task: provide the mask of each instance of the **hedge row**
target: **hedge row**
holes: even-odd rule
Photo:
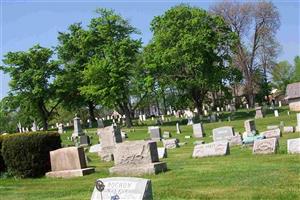
[[[5,171],[5,167],[4,160],[2,156],[1,150],[2,146],[2,142],[3,142],[5,136],[1,136],[0,134],[0,172],[1,172]]]
[[[23,178],[28,177],[38,177],[42,176],[51,169],[50,158],[49,152],[56,149],[61,148],[61,141],[59,133],[47,132],[35,132],[33,133],[20,133],[8,135],[3,138],[2,147],[2,154],[6,168],[15,176]]]

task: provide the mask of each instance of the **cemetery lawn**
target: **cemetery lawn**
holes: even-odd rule
[[[181,126],[182,134],[177,136],[176,132],[175,120],[167,123],[162,127],[162,131],[170,131],[172,136],[178,138],[182,142],[187,142],[187,145],[168,151],[168,158],[163,159],[167,164],[169,171],[156,175],[149,175],[141,177],[151,179],[154,198],[155,200],[204,199],[280,199],[284,200],[291,199],[300,199],[300,155],[288,155],[286,144],[287,139],[300,137],[300,133],[284,133],[280,140],[280,145],[278,154],[272,155],[252,155],[252,148],[240,147],[234,147],[230,149],[230,155],[221,157],[213,157],[194,159],[192,157],[195,138],[189,139],[184,139],[184,135],[192,135],[192,126]],[[0,178],[0,200],[44,200],[48,199],[77,200],[85,200],[90,199],[93,189],[95,180],[98,178],[109,177],[108,168],[114,165],[112,161],[108,163],[100,161],[99,157],[95,154],[88,153],[88,157],[92,160],[88,165],[96,167],[96,173],[82,177],[66,179],[48,178],[44,177],[35,179],[30,179]],[[206,142],[212,142],[212,129],[223,126],[228,125],[234,126],[236,132],[244,132],[244,120],[249,119],[254,117],[254,111],[240,110],[231,117],[235,121],[227,122],[204,123],[204,128],[206,136],[203,140]],[[284,121],[285,125],[296,125],[296,116],[294,112],[287,116],[287,108],[283,108],[279,110],[280,117],[275,118],[273,114],[269,113],[266,118],[256,120],[257,130],[262,131],[266,130],[267,125],[279,125],[280,121]],[[124,129],[129,136],[128,140],[144,139],[148,137],[147,130],[147,124],[143,126],[134,126],[135,132],[131,132],[127,129]],[[96,129],[88,129],[88,134],[94,137],[92,140],[93,144],[97,143]],[[66,134],[62,135],[63,144],[72,144],[66,139],[71,133],[70,129]],[[229,113],[222,116],[226,120]],[[154,122],[148,120],[148,125]],[[158,146],[163,146],[160,142]]]

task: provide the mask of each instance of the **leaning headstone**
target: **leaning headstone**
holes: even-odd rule
[[[164,147],[159,147],[158,149],[157,147],[158,155],[159,159],[166,158],[167,158],[167,149]]]
[[[173,139],[162,140],[163,144],[166,149],[173,149],[179,147],[178,142],[179,141],[175,138]]]
[[[293,154],[300,154],[300,138],[295,138],[297,139],[291,139],[287,140],[287,145],[288,153]]]
[[[147,179],[138,178],[130,177],[113,177],[109,178],[102,178],[97,180],[92,195],[91,200],[153,200],[151,180]]]
[[[101,146],[101,150],[98,154],[104,162],[105,161],[112,161],[115,148],[115,145],[122,142],[122,138],[120,130],[118,127],[112,125],[101,129],[98,129],[98,134],[100,137]]]
[[[254,142],[253,149],[252,153],[255,154],[271,154],[276,153],[276,152],[278,148],[278,139],[276,138],[268,138],[270,139],[257,140]]]
[[[159,162],[156,141],[125,141],[127,142],[120,143],[116,145],[116,149],[114,153],[114,162],[115,166],[108,169],[111,174],[118,174],[127,176],[130,175],[156,174],[160,172],[166,171],[167,167],[166,162]]]
[[[255,118],[258,119],[259,118],[263,118],[264,116],[262,111],[262,107],[257,107],[255,108],[256,112]]]
[[[212,143],[196,145],[194,148],[193,154],[193,158],[203,157],[216,156],[221,156],[225,155],[230,154],[230,150],[229,145],[227,141],[219,141],[217,142],[212,142]]]
[[[234,136],[234,131],[233,127],[229,126],[223,126],[225,127],[221,127],[219,128],[213,129],[213,140],[214,142],[219,141],[227,140],[233,136]]]
[[[198,124],[193,124],[193,136],[196,138],[202,138],[203,136],[203,128],[202,123],[196,123]]]
[[[149,132],[150,130],[150,138],[155,141],[160,141],[161,139],[161,131],[160,127],[156,126],[152,126],[154,127],[150,127]]]
[[[71,147],[66,147],[68,148],[63,148],[56,150],[50,152],[51,168],[51,172],[47,172],[46,175],[48,177],[64,177],[62,178],[70,177],[83,176],[95,172],[94,168],[87,168],[85,157],[84,149],[83,148]]]
[[[283,132],[288,133],[293,133],[294,131],[294,127],[292,126],[284,126],[283,128]]]
[[[266,138],[275,138],[279,139],[281,136],[281,132],[279,128],[275,129],[274,129],[266,131],[260,133],[260,135],[265,137]]]
[[[177,134],[181,134],[181,130],[179,124],[180,123],[176,123],[176,132]]]

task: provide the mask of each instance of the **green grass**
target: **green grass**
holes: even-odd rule
[[[173,137],[177,138],[182,142],[186,141],[188,144],[182,147],[168,151],[168,158],[162,160],[168,163],[167,164],[169,171],[155,175],[148,175],[142,177],[151,179],[152,183],[154,199],[176,200],[183,199],[280,199],[284,200],[289,199],[300,199],[300,155],[288,155],[286,148],[286,140],[290,138],[295,138],[300,137],[300,133],[284,133],[282,138],[280,138],[280,146],[278,154],[272,155],[252,155],[252,148],[236,147],[230,149],[230,155],[226,156],[195,159],[191,157],[193,149],[193,142],[197,139],[184,139],[184,135],[192,135],[192,130],[191,126],[181,126],[182,131],[182,135],[177,135],[175,125],[167,125],[162,126],[162,131],[170,131]],[[42,178],[36,179],[16,179],[12,178],[0,179],[0,199],[26,200],[29,199],[52,199],[77,200],[90,199],[94,185],[96,179],[110,176],[108,172],[108,168],[113,166],[113,162],[106,163],[101,161],[97,155],[88,153],[89,158],[92,160],[88,165],[96,167],[96,173],[84,177],[65,179]],[[244,130],[243,123],[245,119],[252,118],[254,113],[243,110],[236,113],[232,116],[235,121],[227,122],[205,123],[204,127],[206,135],[204,139],[207,143],[212,141],[211,133],[213,128],[229,125],[234,126],[235,130],[242,133]],[[296,116],[294,112],[288,117],[286,108],[280,109],[280,117],[275,118],[271,111],[266,118],[256,120],[257,130],[262,131],[266,130],[267,125],[278,125],[280,121],[284,121],[285,125],[296,125]],[[148,137],[147,130],[147,126],[134,126],[135,131],[124,129],[128,134],[130,140],[144,139]],[[93,137],[92,142],[97,144],[96,129],[89,129],[87,133]],[[61,137],[65,144],[73,144],[66,139],[72,133],[69,131]],[[225,113],[222,117],[226,120],[229,113]],[[149,126],[153,122],[150,120],[146,122]],[[168,123],[175,124],[175,121]]]

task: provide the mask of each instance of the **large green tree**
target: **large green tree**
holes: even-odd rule
[[[38,45],[35,45],[27,51],[10,52],[5,55],[3,61],[4,65],[0,67],[0,69],[9,74],[11,79],[9,83],[10,88],[9,97],[14,103],[14,107],[17,109],[28,109],[28,117],[32,117],[41,120],[44,130],[48,130],[48,121],[53,114],[60,101],[57,100],[53,80],[59,71],[59,65],[57,61],[51,59],[53,54],[53,51],[47,48],[42,47]]]
[[[151,24],[151,28],[154,37],[146,49],[146,67],[149,71],[150,81],[154,78],[153,74],[157,76],[160,80],[165,79],[160,83],[171,83],[177,87],[178,91],[184,91],[186,96],[192,100],[200,115],[201,114],[203,101],[210,89],[215,88],[219,85],[224,84],[226,79],[232,74],[230,70],[230,61],[232,50],[236,41],[236,34],[232,32],[221,17],[212,15],[208,13],[204,10],[186,5],[180,5],[172,8],[162,15],[155,17]]]
[[[138,54],[141,46],[141,41],[136,39],[132,39],[132,34],[137,33],[136,29],[130,25],[128,21],[124,19],[119,15],[114,13],[112,10],[98,9],[97,12],[100,16],[92,19],[89,25],[89,31],[90,37],[94,38],[96,43],[101,44],[97,48],[95,53],[84,70],[84,80],[86,84],[80,88],[81,90],[81,94],[85,95],[87,98],[98,102],[102,105],[118,110],[126,116],[126,123],[128,127],[132,126],[130,104],[130,91]]]
[[[95,40],[88,30],[84,30],[80,23],[76,23],[69,26],[68,31],[64,32],[60,32],[58,36],[58,40],[59,44],[56,48],[58,53],[58,57],[63,67],[55,82],[57,86],[57,93],[62,100],[63,106],[69,110],[78,112],[82,107],[88,107],[89,114],[89,118],[93,121],[95,120],[94,112],[95,106],[95,102],[87,98],[81,94],[79,88],[85,85],[83,78],[83,72],[92,56],[95,54],[95,50],[98,45],[99,47],[99,41]]]
[[[293,82],[293,77],[295,70],[295,68],[287,61],[281,61],[273,68],[271,73],[272,75],[272,86],[279,90],[282,94],[285,94],[286,88],[286,87],[288,84]]]

